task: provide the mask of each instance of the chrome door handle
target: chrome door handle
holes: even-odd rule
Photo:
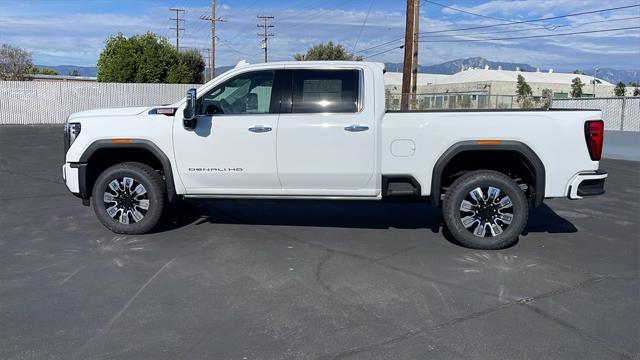
[[[250,131],[256,133],[263,133],[272,131],[272,128],[267,126],[257,125],[247,129]]]
[[[369,127],[364,125],[360,125],[354,124],[355,125],[351,125],[344,128],[345,131],[354,132],[360,132],[365,131],[369,129]]]

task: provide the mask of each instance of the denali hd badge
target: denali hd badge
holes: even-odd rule
[[[242,172],[243,168],[236,167],[232,168],[218,168],[214,167],[208,168],[192,168],[188,168],[189,173],[190,172]]]

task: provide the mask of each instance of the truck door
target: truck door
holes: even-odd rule
[[[373,103],[367,104],[363,102],[365,94],[363,69],[297,69],[285,70],[292,77],[291,94],[289,103],[283,100],[278,127],[277,154],[278,175],[285,194],[300,195],[369,196],[375,195],[375,180],[373,176],[375,165],[375,134],[376,130]]]
[[[270,194],[277,193],[282,189],[277,176],[276,159],[276,136],[279,102],[272,93],[275,76],[275,70],[261,70],[244,73],[231,78],[202,94],[197,94],[197,126],[195,130],[186,130],[180,121],[176,121],[174,127],[174,148],[179,174],[189,194]],[[175,120],[180,120],[182,114],[178,113]]]

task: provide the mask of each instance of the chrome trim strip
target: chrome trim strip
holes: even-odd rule
[[[375,196],[333,196],[311,195],[307,196],[297,195],[240,195],[218,194],[207,194],[197,195],[192,194],[183,196],[186,198],[191,198],[198,199],[196,198],[209,199],[280,199],[310,200],[382,200],[381,195]]]

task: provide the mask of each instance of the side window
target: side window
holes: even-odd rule
[[[226,81],[210,90],[198,99],[197,104],[197,114],[202,115],[229,114],[262,114],[269,113],[271,101],[271,96],[273,85],[274,71],[257,71],[239,75]]]
[[[354,113],[358,111],[359,70],[293,70],[292,113],[320,113],[324,112],[345,113]]]

